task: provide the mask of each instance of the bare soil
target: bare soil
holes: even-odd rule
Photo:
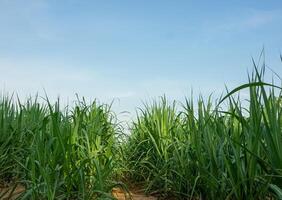
[[[143,193],[142,192],[137,190],[128,192],[126,192],[119,188],[114,188],[112,191],[113,196],[118,200],[157,200],[157,198],[153,196],[148,196]]]
[[[130,190],[129,192],[123,191],[122,189],[118,188],[114,188],[112,191],[112,195],[118,200],[155,200],[159,199],[157,197],[145,195],[143,191],[140,189],[135,188]],[[16,200],[21,194],[21,193],[25,191],[25,189],[22,185],[12,186],[2,186],[4,185],[0,186],[0,200]]]
[[[23,186],[19,185],[15,186],[3,187],[0,187],[0,199],[3,200],[13,200],[17,199],[20,195],[21,193],[25,191],[25,188]]]

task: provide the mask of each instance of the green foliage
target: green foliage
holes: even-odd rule
[[[144,104],[144,108],[139,110],[137,118],[132,124],[130,133],[124,140],[124,133],[109,105],[99,104],[95,101],[88,105],[84,100],[78,99],[73,109],[60,108],[59,100],[52,105],[48,99],[43,103],[39,103],[37,97],[28,99],[23,103],[13,97],[3,96],[0,101],[0,187],[5,184],[15,186],[19,184],[26,188],[19,199],[44,199],[48,200],[59,199],[113,199],[111,192],[112,188],[117,186],[125,189],[128,187],[116,181],[123,179],[144,186],[147,192],[157,192],[165,197],[172,196],[181,199],[282,199],[282,87],[273,83],[268,83],[263,80],[265,67],[259,70],[255,64],[253,73],[249,77],[248,83],[241,85],[230,91],[215,104],[210,96],[207,100],[200,96],[195,104],[192,97],[179,107],[175,101],[169,102],[164,95],[159,101]],[[247,100],[240,99],[239,91],[247,91]]]
[[[87,105],[84,101],[79,101],[72,111],[65,110],[61,110],[59,106],[59,101],[52,105],[47,99],[47,105],[40,104],[35,101],[28,100],[25,104],[16,103],[6,97],[0,103],[0,115],[1,119],[0,130],[1,139],[0,144],[0,180],[8,182],[19,182],[27,188],[21,198],[26,199],[83,199],[112,198],[110,193],[114,183],[111,179],[116,162],[114,156],[116,154],[116,139],[117,129],[114,116],[110,110],[110,106],[106,105],[98,105],[95,100],[91,105]]]
[[[263,83],[264,68],[259,72],[256,67],[248,83],[234,89],[221,99],[217,105],[213,107],[211,97],[206,102],[201,96],[195,106],[192,100],[187,99],[181,112],[175,109],[175,102],[169,104],[164,96],[159,103],[155,102],[144,107],[139,114],[133,126],[131,134],[125,148],[128,171],[130,175],[130,180],[134,182],[142,182],[146,185],[147,191],[157,191],[183,198],[222,199],[260,199],[273,198],[281,199],[282,185],[282,109],[281,104],[282,88],[273,84]],[[236,99],[233,95],[244,89],[249,89],[249,95],[248,103],[243,106],[239,95]]]

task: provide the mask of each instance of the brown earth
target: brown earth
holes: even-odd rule
[[[118,188],[114,188],[112,191],[112,195],[118,200],[157,200],[157,198],[153,196],[148,196],[143,193],[142,192],[137,190],[129,192],[129,193],[122,190],[123,189]]]
[[[19,185],[15,186],[5,187],[0,187],[0,199],[3,200],[13,200],[17,199],[20,195],[25,189],[23,186]]]
[[[112,195],[118,200],[157,200],[157,198],[153,196],[148,196],[143,193],[142,190],[135,189],[131,189],[130,192],[123,191],[122,189],[118,188],[114,188],[112,191]],[[25,189],[23,186],[19,185],[15,186],[1,186],[0,189],[0,200],[13,200],[17,199],[20,195]]]
[[[147,196],[137,191],[127,193],[122,190],[118,188],[114,188],[112,191],[113,196],[118,200],[157,200],[157,198],[152,196]],[[14,200],[26,189],[22,186],[18,186],[14,187],[10,187],[0,188],[0,199],[3,200]]]

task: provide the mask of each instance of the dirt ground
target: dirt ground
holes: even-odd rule
[[[118,188],[114,188],[112,192],[113,196],[119,200],[131,200],[129,199],[136,200],[157,200],[157,198],[152,196],[147,196],[141,192],[139,191],[134,191],[129,193],[131,194],[125,193],[124,192],[124,191]]]
[[[157,198],[152,196],[147,196],[145,195],[140,191],[135,190],[128,193],[126,193],[122,190],[118,188],[114,188],[112,191],[113,196],[118,200],[157,200]],[[19,185],[20,186],[12,187],[0,187],[0,199],[3,200],[15,200],[25,189],[24,187]]]
[[[26,189],[23,186],[19,185],[15,187],[0,187],[0,199],[3,200],[13,200],[17,199],[17,197]]]

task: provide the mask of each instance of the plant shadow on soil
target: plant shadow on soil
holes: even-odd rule
[[[112,191],[112,196],[118,200],[157,200],[158,198],[154,196],[149,195],[145,195],[141,190],[137,189],[136,188],[131,190],[128,192],[126,192],[119,188],[114,188]],[[25,191],[25,189],[22,185],[18,185],[16,186],[5,186],[7,187],[1,186],[0,189],[0,199],[3,200],[15,200],[19,198],[21,194]]]

